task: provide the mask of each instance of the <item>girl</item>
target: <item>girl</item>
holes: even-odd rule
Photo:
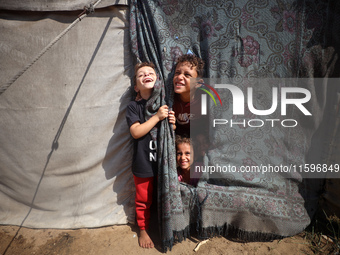
[[[193,186],[197,186],[200,174],[199,172],[197,173],[192,169],[190,168],[193,166],[194,156],[193,144],[191,139],[187,137],[183,137],[178,135],[176,137],[176,156],[178,179],[181,182],[183,182]]]

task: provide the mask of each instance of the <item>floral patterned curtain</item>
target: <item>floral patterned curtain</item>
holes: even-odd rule
[[[232,79],[240,82],[262,78],[305,78],[318,77],[322,78],[339,77],[340,68],[339,57],[339,14],[340,4],[330,0],[323,1],[263,0],[255,1],[239,0],[213,1],[209,0],[189,1],[167,0],[163,1],[149,0],[141,1],[131,0],[130,23],[131,45],[135,58],[154,62],[158,68],[163,85],[153,104],[154,109],[165,103],[172,105],[172,69],[178,56],[190,52],[202,58],[206,64],[205,77],[212,79]],[[159,182],[158,197],[162,239],[165,250],[175,242],[190,235],[190,226],[194,225],[200,235],[206,237],[216,235],[234,235],[244,240],[265,240],[297,234],[310,223],[316,209],[320,190],[324,180],[312,179],[305,179],[300,176],[285,176],[281,174],[275,174],[271,176],[257,176],[249,174],[237,174],[231,178],[226,178],[217,183],[211,180],[200,180],[197,189],[178,184],[175,167],[172,130],[164,123],[159,131]],[[312,158],[319,162],[324,162],[329,152],[329,143],[336,127],[332,119],[335,115],[334,109],[336,90],[326,85],[319,86],[311,85],[307,88],[312,91],[312,99],[315,103],[312,122],[302,122],[301,126],[293,131],[281,130],[250,129],[235,127],[210,132],[211,141],[216,145],[224,145],[208,153],[208,162],[220,161],[223,155],[234,166],[289,163],[303,164]],[[211,116],[225,117],[229,113],[227,109],[222,109]],[[316,132],[324,143],[318,142],[316,150],[313,139]]]

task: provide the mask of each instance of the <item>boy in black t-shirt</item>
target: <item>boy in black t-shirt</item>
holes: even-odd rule
[[[139,245],[144,248],[153,248],[154,245],[146,230],[148,230],[150,218],[150,208],[152,201],[153,185],[154,177],[157,173],[156,156],[156,145],[149,132],[156,125],[162,120],[168,117],[170,123],[175,124],[174,112],[170,111],[167,105],[164,105],[160,107],[156,114],[146,121],[145,120],[145,104],[152,94],[155,83],[157,79],[154,64],[144,62],[135,66],[135,76],[134,80],[135,84],[134,88],[137,93],[136,99],[128,104],[127,109],[126,117],[130,132],[134,139],[134,151],[132,168],[136,189],[136,195],[135,199],[137,222],[140,229],[139,241]]]

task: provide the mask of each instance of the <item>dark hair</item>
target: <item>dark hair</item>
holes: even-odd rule
[[[133,81],[135,86],[137,84],[136,81],[136,75],[139,69],[146,66],[153,68],[155,71],[156,73],[155,66],[153,63],[149,62],[141,62],[143,63],[139,63],[135,65],[134,74]]]
[[[193,66],[191,67],[196,67],[197,75],[199,77],[203,77],[204,69],[204,61],[200,58],[192,54],[186,54],[181,56],[177,59],[177,63],[176,66],[177,68],[178,64],[186,62],[190,63]]]

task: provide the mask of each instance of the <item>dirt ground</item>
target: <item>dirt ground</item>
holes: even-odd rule
[[[22,255],[35,254],[39,255],[56,254],[60,255],[67,254],[75,255],[80,254],[96,255],[117,254],[141,255],[144,254],[162,254],[159,237],[156,233],[152,237],[155,243],[156,247],[152,249],[143,249],[138,246],[137,228],[132,225],[121,225],[90,229],[65,230],[51,229],[38,229],[20,228],[16,226],[10,226],[0,225],[0,255]],[[193,251],[199,242],[196,238],[187,239],[180,243],[175,244],[171,251],[166,254],[213,254],[211,255],[223,254],[313,254],[308,242],[304,239],[303,233],[296,236],[270,242],[256,242],[246,243],[234,242],[223,237],[217,237],[209,239],[205,244],[202,244],[197,252]]]

